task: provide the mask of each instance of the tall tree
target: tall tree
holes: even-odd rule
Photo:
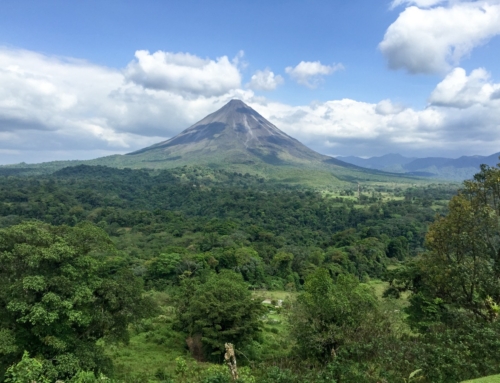
[[[353,275],[339,275],[335,282],[331,277],[328,270],[320,268],[308,276],[305,285],[305,292],[299,295],[290,316],[290,327],[292,336],[296,339],[298,352],[304,357],[324,361],[332,360],[338,352],[339,348],[349,343],[362,334],[366,335],[377,321],[378,315],[376,298],[368,286],[361,284]]]
[[[260,318],[264,309],[260,301],[253,299],[247,285],[240,274],[224,269],[220,274],[212,274],[204,284],[198,284],[191,279],[185,279],[182,286],[182,291],[177,298],[177,325],[193,340],[201,339],[204,356],[209,359],[219,359],[223,352],[225,343],[233,343],[237,349],[243,347],[249,342],[256,338],[262,326]]]
[[[417,264],[420,280],[415,289],[411,302],[410,312],[415,322],[423,322],[435,320],[448,320],[458,315],[466,314],[478,320],[490,322],[495,321],[500,313],[499,307],[500,299],[500,169],[482,166],[481,172],[475,175],[473,180],[464,182],[464,189],[450,201],[448,216],[437,219],[431,226],[427,235],[427,245],[430,250]]]

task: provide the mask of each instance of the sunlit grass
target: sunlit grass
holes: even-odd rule
[[[477,379],[465,381],[461,383],[500,383],[500,375],[495,375],[493,376],[485,377]]]

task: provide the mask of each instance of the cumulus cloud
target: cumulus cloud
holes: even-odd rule
[[[258,71],[252,76],[250,81],[247,85],[250,89],[258,90],[271,91],[277,88],[277,86],[281,85],[284,81],[283,77],[279,75],[275,75],[271,70],[267,68],[262,71]]]
[[[175,53],[159,51],[152,54],[148,51],[140,50],[135,53],[136,59],[129,64],[124,72],[126,79],[145,88],[195,94],[207,96],[219,96],[240,87],[241,76],[237,66],[239,57],[232,62],[225,56],[213,60],[209,59],[204,59],[188,53]]]
[[[500,84],[495,84],[490,81],[490,75],[485,69],[481,68],[473,70],[468,77],[464,68],[455,68],[452,72],[447,75],[443,81],[438,84],[430,96],[429,101],[431,105],[445,106],[459,108],[467,108],[476,105],[485,105],[495,98],[495,92],[500,92]]]
[[[380,105],[348,99],[343,99],[295,107],[282,104],[270,103],[258,107],[259,111],[279,127],[298,139],[323,153],[331,153],[330,148],[335,147],[339,154],[371,155],[375,150],[379,149],[383,152],[387,152],[391,146],[401,147],[408,146],[415,148],[421,146],[423,142],[432,143],[437,137],[442,119],[440,113],[435,110],[429,109],[422,111],[395,108],[390,112],[381,115],[377,110]],[[361,153],[353,147],[353,143],[364,143],[367,147],[371,147],[369,153]],[[384,143],[378,148],[372,146],[374,142]]]
[[[294,106],[270,102],[254,105],[257,110],[281,129],[319,152],[332,155],[355,155],[366,156],[379,155],[397,151],[408,155],[423,156],[458,156],[466,154],[490,154],[498,151],[500,144],[500,98],[494,98],[499,92],[499,85],[492,82],[483,69],[479,69],[464,78],[458,70],[451,73],[432,93],[430,98],[431,102],[425,109],[419,110],[402,106],[389,100],[383,100],[377,103],[368,103],[350,99],[334,100],[302,106]],[[462,77],[462,86],[442,86],[456,77]]]
[[[495,0],[485,1],[448,1],[440,7],[441,1],[423,0],[413,1],[397,0],[392,4],[416,4],[406,8],[386,31],[383,41],[379,44],[379,48],[386,58],[391,69],[405,69],[410,73],[442,73],[459,64],[460,60],[471,52],[475,47],[485,43],[494,36],[500,34],[500,2]]]
[[[497,90],[491,94],[491,100],[495,100],[500,99],[500,89]]]
[[[324,65],[319,61],[309,62],[305,61],[301,61],[297,66],[293,67],[290,66],[285,68],[286,73],[290,75],[290,77],[298,83],[302,85],[306,86],[310,88],[314,88],[318,86],[322,76],[329,75],[339,70],[345,69],[341,63],[330,65]]]
[[[381,101],[376,105],[375,112],[381,115],[387,115],[396,114],[404,110],[405,108],[401,105],[398,104],[394,104],[390,99],[386,99]]]

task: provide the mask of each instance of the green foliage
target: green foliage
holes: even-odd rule
[[[186,344],[198,360],[221,360],[225,341],[236,345],[238,363],[252,366],[251,373],[240,373],[241,381],[344,383],[404,382],[417,369],[423,370],[410,381],[448,382],[498,371],[498,294],[496,288],[494,251],[483,244],[475,244],[471,239],[498,241],[492,197],[487,197],[489,207],[477,214],[482,188],[467,194],[441,223],[436,223],[427,239],[431,252],[421,257],[427,225],[434,219],[435,211],[443,213],[452,188],[447,186],[405,188],[382,185],[362,185],[362,198],[352,197],[349,189],[333,194],[271,182],[246,174],[217,169],[186,167],[165,171],[151,171],[82,166],[64,169],[51,177],[0,177],[0,227],[7,228],[0,233],[0,362],[4,369],[21,359],[24,348],[43,365],[43,375],[52,381],[58,378],[86,383],[97,379],[93,373],[105,369],[108,355],[117,362],[112,378],[125,381],[227,382],[230,377],[226,366],[201,364],[186,356]],[[249,289],[276,289],[299,292],[297,302],[290,305],[289,292],[282,307],[265,309]],[[162,303],[161,315],[135,322],[147,309],[138,277],[144,278],[150,295]],[[365,282],[383,276],[389,282],[388,299],[380,303]],[[458,286],[468,281],[476,286],[470,302]],[[127,340],[127,325],[133,323],[130,345],[111,345],[112,340]],[[451,260],[462,260],[452,267],[444,261],[449,254],[439,249],[452,250]],[[274,305],[277,291],[263,293]],[[460,239],[456,247],[446,245],[446,238]],[[402,320],[408,313],[413,330]],[[465,222],[461,227],[459,212],[465,213]],[[35,218],[47,224],[24,222]],[[461,259],[457,256],[459,249],[467,249]],[[403,299],[405,303],[394,303],[392,297]],[[396,311],[409,304],[407,313]]]
[[[184,280],[181,293],[177,297],[177,326],[185,332],[188,337],[195,338],[200,335],[205,357],[211,359],[220,360],[223,353],[225,343],[233,343],[237,349],[254,340],[259,333],[262,325],[260,319],[264,309],[259,301],[253,300],[247,285],[239,274],[225,270],[218,274],[212,274],[204,284],[194,284],[192,280]]]
[[[438,219],[432,224],[427,235],[427,243],[430,250],[415,264],[420,281],[413,289],[415,294],[411,299],[410,318],[416,326],[433,322],[454,322],[457,315],[463,320],[463,313],[471,319],[489,323],[498,319],[498,302],[500,302],[500,204],[500,169],[483,167],[481,172],[476,175],[474,180],[465,182],[463,191],[451,200],[448,215]]]
[[[154,258],[147,263],[146,264],[147,270],[146,279],[152,282],[156,287],[160,287],[169,281],[174,283],[178,273],[179,265],[181,264],[182,258],[180,254],[176,253],[172,253],[168,254],[163,253]]]
[[[464,381],[463,383],[499,383],[500,381],[500,375],[494,375],[496,376],[491,376],[477,379]]]
[[[100,339],[126,341],[128,336],[127,327],[130,322],[140,317],[150,308],[141,296],[143,285],[116,261],[116,250],[106,234],[100,229],[86,222],[73,228],[65,226],[56,227],[41,223],[32,222],[0,230],[0,318],[2,350],[2,362],[6,365],[20,358],[19,351],[25,349],[33,354],[42,356],[48,363],[46,367],[51,378],[72,376],[79,370],[98,370],[106,367],[107,361],[96,341]]]
[[[318,269],[308,277],[305,286],[305,292],[299,295],[293,311],[290,316],[291,333],[296,341],[299,354],[304,357],[324,361],[332,360],[340,348],[352,341],[363,331],[377,320],[377,314],[376,299],[369,287],[360,283],[354,277],[347,275],[339,275],[336,281],[332,280],[328,271],[324,269]]]
[[[407,258],[409,251],[408,252],[409,246],[406,237],[401,236],[391,240],[387,247],[387,256],[390,258],[395,258],[401,261]]]
[[[5,377],[5,383],[31,383],[35,382],[40,383],[49,383],[51,380],[44,375],[44,367],[42,363],[36,359],[29,357],[29,353],[25,351],[22,358],[20,362],[8,368]]]
[[[281,369],[277,367],[272,367],[268,369],[268,370],[262,380],[263,383],[287,383],[296,381],[297,377],[298,376],[288,369]]]
[[[188,370],[188,368],[185,359],[181,357],[177,357],[175,360],[176,364],[175,371],[176,375],[181,376],[181,377],[185,376]]]
[[[227,367],[225,366],[211,366],[208,370],[203,378],[201,382],[204,383],[231,383],[232,379]]]

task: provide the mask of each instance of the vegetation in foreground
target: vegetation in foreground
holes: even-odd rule
[[[334,194],[270,185],[256,177],[194,168],[157,173],[103,168],[80,167],[63,170],[53,176],[33,178],[6,177],[0,180],[0,282],[0,368],[5,382],[56,381],[91,382],[95,380],[187,382],[233,382],[224,360],[225,342],[235,345],[240,382],[455,382],[499,373],[500,332],[499,229],[500,168],[485,168],[456,195],[446,185],[392,190],[380,185],[366,185],[359,195],[355,187]]]

